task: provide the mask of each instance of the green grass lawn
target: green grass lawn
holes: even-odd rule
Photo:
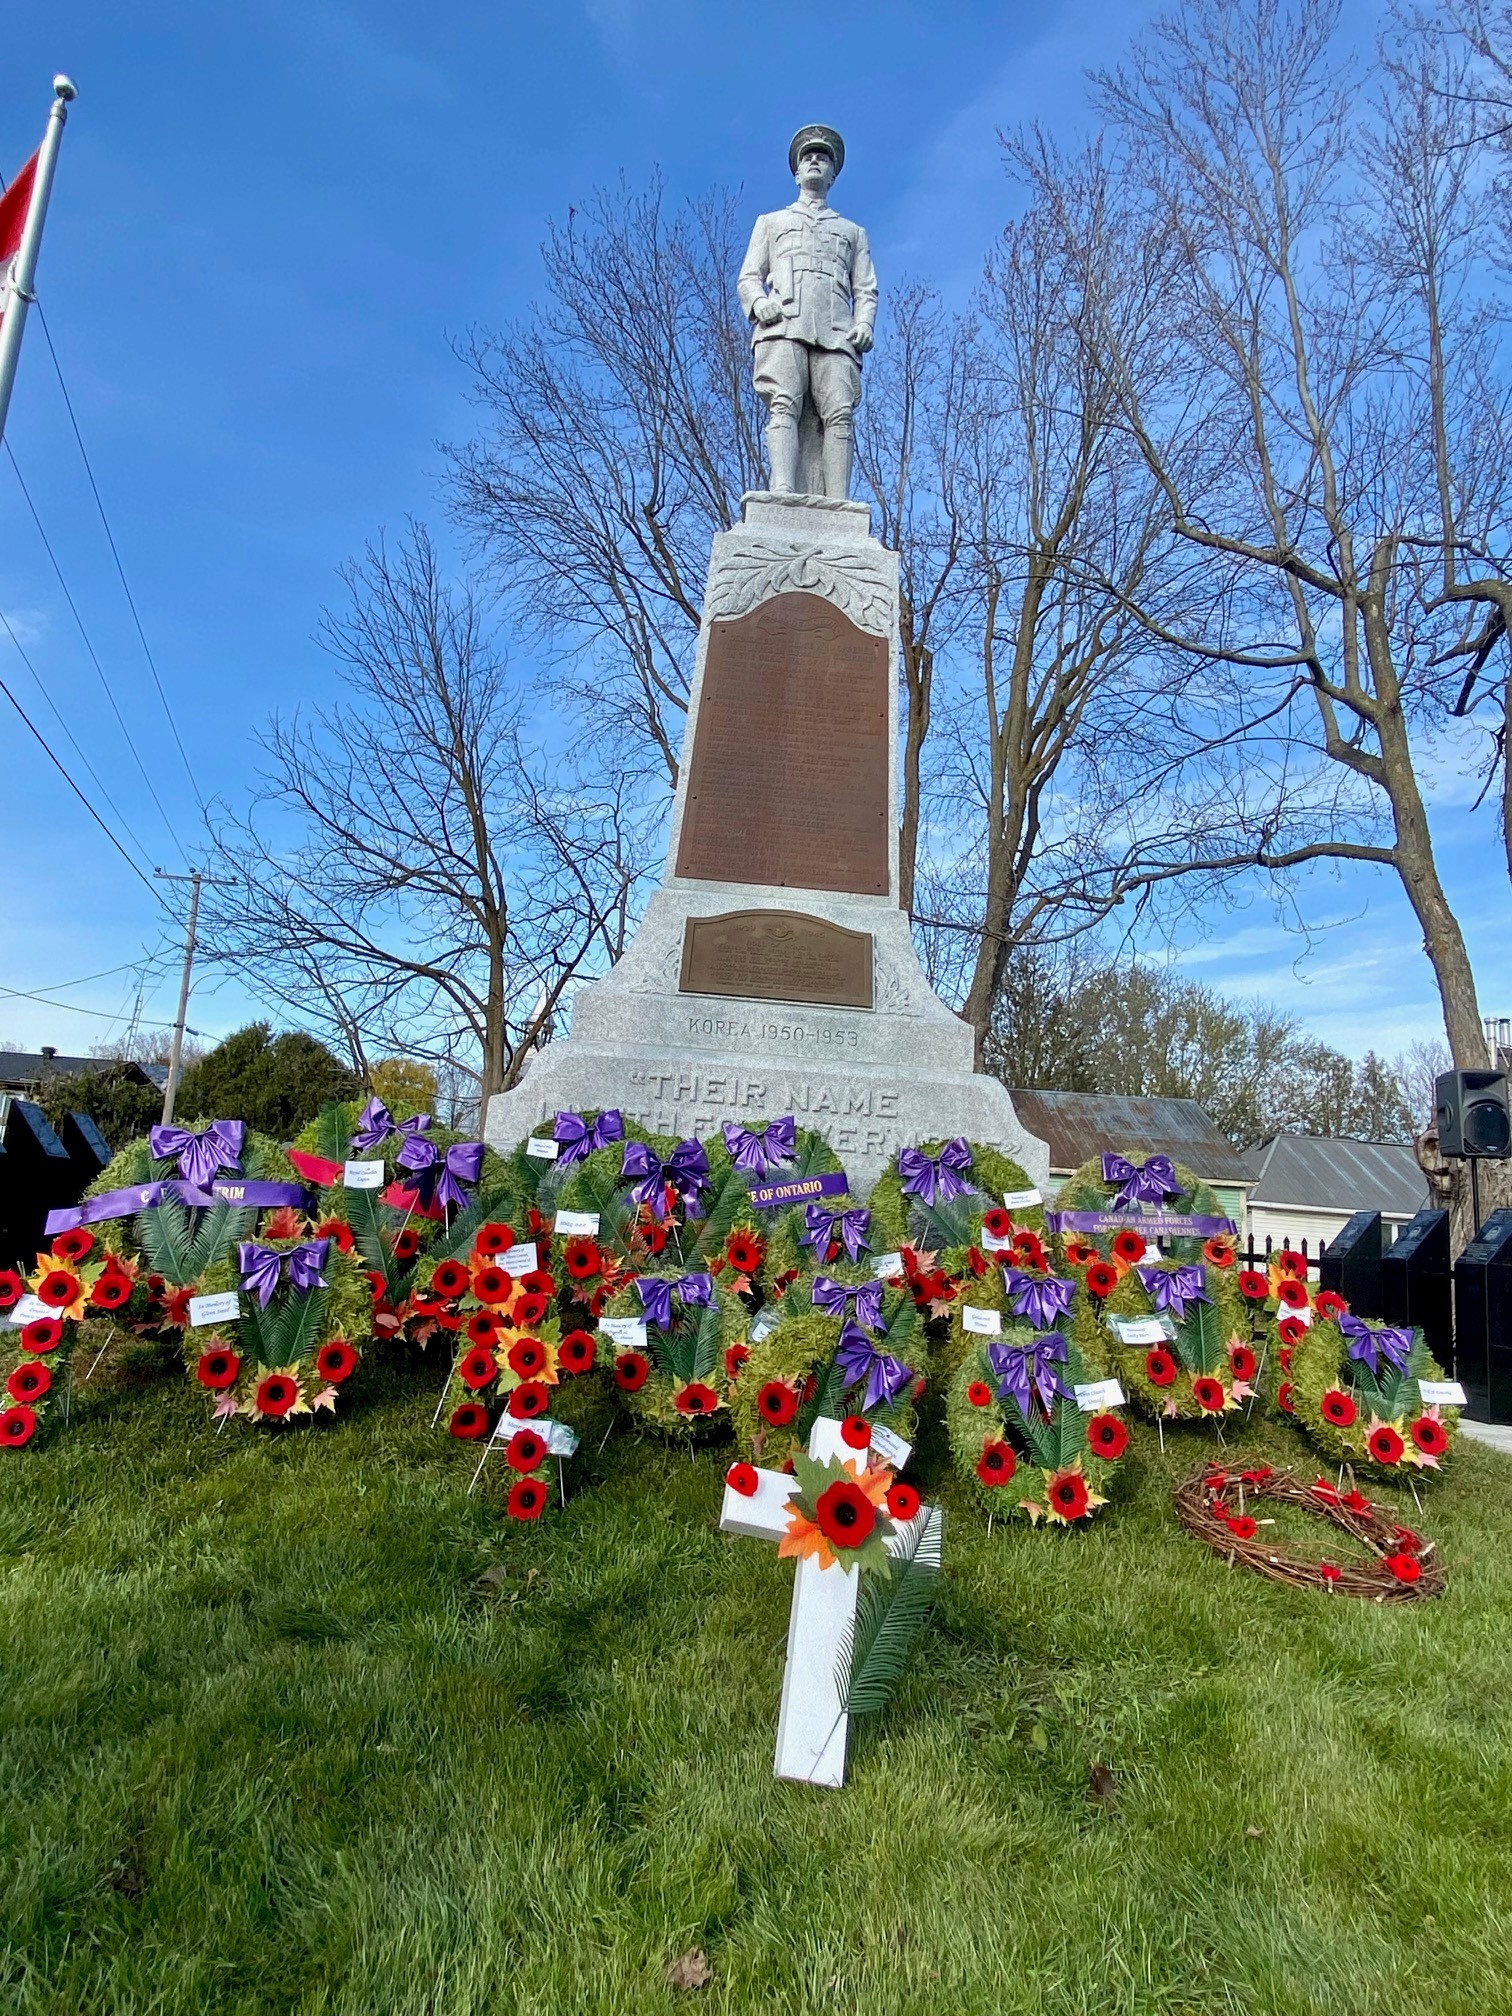
[[[1175,1527],[1169,1489],[1207,1444],[1140,1428],[1115,1501],[1084,1534],[985,1526],[954,1500],[937,1431],[921,1442],[919,1477],[952,1508],[937,1619],[888,1718],[856,1727],[848,1789],[835,1794],[773,1781],[771,1763],[792,1568],[766,1546],[717,1533],[724,1451],[694,1461],[621,1427],[569,1467],[577,1495],[537,1528],[509,1524],[495,1490],[464,1496],[474,1457],[430,1427],[435,1374],[378,1378],[344,1423],[274,1439],[236,1425],[217,1436],[182,1379],[119,1381],[76,1405],[74,1426],[39,1453],[0,1458],[0,2008],[7,2012],[534,2012],[1022,2012],[1396,2015],[1512,2008],[1512,1724],[1512,1464],[1467,1445],[1421,1520],[1403,1491],[1403,1517],[1438,1539],[1452,1578],[1443,1602],[1385,1608],[1287,1592],[1227,1568]],[[713,1979],[696,1995],[666,1985],[667,1964],[693,1947],[706,1951]],[[1258,1426],[1228,1444],[1308,1463],[1291,1433]],[[1088,1792],[1094,1762],[1117,1775],[1110,1803]]]

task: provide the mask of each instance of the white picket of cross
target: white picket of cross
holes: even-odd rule
[[[837,1667],[858,1606],[860,1571],[835,1564],[824,1568],[813,1555],[797,1561],[789,1626],[774,1767],[776,1777],[838,1789],[844,1782],[848,1729]],[[778,1542],[788,1530],[789,1498],[798,1487],[793,1475],[758,1468],[756,1492],[748,1497],[726,1484],[720,1519],[721,1531]],[[823,1418],[815,1422],[807,1450],[813,1460],[854,1459],[859,1454],[842,1440],[839,1421]],[[887,1544],[890,1552],[900,1553],[913,1544],[921,1526],[937,1535],[942,1515],[938,1507],[921,1507],[913,1520],[899,1526]],[[911,1446],[884,1430],[874,1430],[873,1451],[899,1470],[906,1463]]]

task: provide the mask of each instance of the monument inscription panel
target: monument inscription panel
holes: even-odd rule
[[[675,872],[682,877],[886,896],[889,892],[889,708],[892,698],[889,641],[860,630],[841,610],[821,596],[795,591],[773,597],[742,617],[711,622]]]
[[[791,911],[749,910],[708,917],[689,917],[685,926],[680,985],[681,992],[871,1009],[873,1002],[871,934],[850,930],[827,920]]]

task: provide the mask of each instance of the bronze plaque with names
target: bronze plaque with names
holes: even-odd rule
[[[870,1009],[873,1005],[873,937],[807,914],[780,910],[750,910],[686,919],[679,990],[685,992]]]
[[[820,596],[794,590],[771,598],[743,616],[711,623],[675,872],[682,877],[881,895],[889,892],[889,709],[892,697],[888,640],[862,631],[836,606]]]

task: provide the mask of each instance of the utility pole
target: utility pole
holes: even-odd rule
[[[231,878],[214,878],[196,869],[185,875],[170,873],[159,868],[154,871],[158,878],[177,882],[188,881],[192,886],[178,1009],[173,1035],[168,1077],[164,1094],[161,1122],[166,1125],[173,1120],[175,1103],[181,1071],[182,1049],[189,997],[201,888],[203,884],[224,887],[235,886]]]

